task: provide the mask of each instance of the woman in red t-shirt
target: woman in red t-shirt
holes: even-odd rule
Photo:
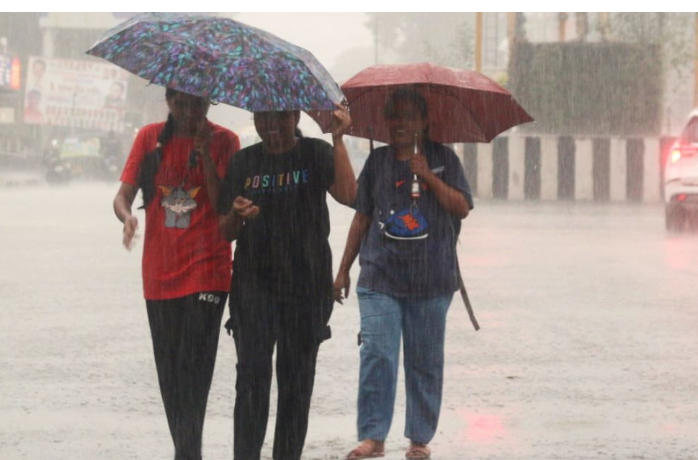
[[[175,449],[175,458],[200,459],[204,416],[215,363],[220,327],[231,276],[231,246],[219,233],[216,209],[220,181],[234,152],[240,148],[239,139],[233,132],[206,120],[209,101],[167,88],[166,101],[170,111],[167,121],[144,126],[138,133],[121,176],[122,183],[114,201],[114,211],[123,225],[123,245],[130,250],[139,222],[132,212],[132,206],[139,188],[143,194],[146,221],[142,267],[144,291],[160,388]]]

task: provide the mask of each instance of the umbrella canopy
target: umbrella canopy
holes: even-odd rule
[[[86,53],[103,58],[153,83],[187,93],[253,111],[294,110],[333,110],[345,97],[329,73],[310,52],[267,32],[224,17],[188,14],[164,13],[143,13],[135,16],[107,32]]]
[[[522,108],[508,91],[487,77],[474,71],[456,69],[425,63],[413,64],[372,66],[360,72],[344,83],[341,87],[347,99],[352,114],[352,125],[348,134],[384,142],[391,142],[383,114],[383,109],[390,95],[397,89],[411,85],[425,98],[428,108],[429,135],[432,140],[444,143],[463,142],[489,142],[499,134],[516,125],[532,121],[532,117]],[[315,112],[309,114],[325,129],[331,119],[324,113]]]

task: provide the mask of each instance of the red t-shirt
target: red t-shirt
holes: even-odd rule
[[[193,149],[193,138],[181,138],[173,136],[163,149],[161,160],[155,179],[156,195],[146,209],[146,218],[142,267],[143,275],[144,297],[149,300],[171,299],[205,291],[228,291],[231,274],[231,245],[219,234],[218,217],[209,200],[201,158],[195,169],[190,169],[188,162],[190,153]],[[164,126],[163,122],[146,126],[140,130],[135,140],[121,176],[122,182],[137,186],[138,171],[145,154],[154,150],[157,143],[157,138]],[[209,122],[212,135],[209,150],[220,178],[224,176],[229,159],[240,147],[239,139],[232,131]]]

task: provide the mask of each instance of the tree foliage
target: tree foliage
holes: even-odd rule
[[[662,71],[656,64],[660,58],[660,45],[644,45],[633,43],[608,42],[594,43],[571,42],[557,43],[540,43],[518,42],[509,64],[512,92],[537,122],[521,128],[540,133],[579,135],[616,135],[637,136],[658,134],[660,124],[660,104],[662,96]]]
[[[421,62],[426,61],[441,65],[462,68],[468,68],[473,66],[474,56],[473,30],[470,24],[472,14],[460,13],[368,13],[369,19],[367,25],[373,32],[380,49],[396,55],[401,62]],[[379,55],[377,63],[385,63]]]
[[[613,14],[611,21],[612,40],[645,45],[660,45],[662,52],[663,68],[676,71],[679,78],[685,77],[692,71],[695,54],[692,29],[694,26],[695,14],[658,12],[650,13],[639,13],[624,12]]]

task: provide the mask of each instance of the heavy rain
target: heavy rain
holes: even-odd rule
[[[216,13],[267,31],[311,51],[340,86],[366,67],[424,62],[482,73],[507,90],[536,121],[509,128],[489,142],[452,142],[472,191],[474,207],[462,224],[456,247],[462,277],[481,330],[474,329],[459,292],[454,293],[446,323],[443,393],[438,428],[429,443],[433,459],[698,459],[697,297],[693,286],[698,273],[698,233],[692,205],[698,197],[697,132],[690,115],[698,100],[696,13],[548,13]],[[130,252],[122,245],[123,224],[115,217],[112,202],[119,189],[121,172],[137,133],[147,125],[167,119],[166,90],[86,52],[107,31],[136,13],[0,13],[0,326],[0,458],[10,460],[67,459],[171,459],[174,451],[155,364],[141,273],[146,215],[137,196],[132,209],[140,224]],[[336,302],[329,322],[333,336],[320,345],[302,459],[344,459],[356,445],[360,357],[357,336],[361,323],[356,288],[361,268],[357,260],[351,267],[351,289],[342,304]],[[234,412],[238,358],[234,341],[222,326],[203,430],[203,459],[232,458],[234,449]],[[251,112],[221,102],[210,107],[208,119],[238,134],[243,148],[260,141]],[[393,420],[385,444],[385,459],[405,459],[406,389],[401,355]],[[355,210],[328,197],[333,278],[339,269]],[[343,135],[355,176],[359,177],[372,147],[368,138]],[[262,459],[273,459],[278,391],[273,380]],[[304,112],[299,124],[304,136],[333,140]]]

